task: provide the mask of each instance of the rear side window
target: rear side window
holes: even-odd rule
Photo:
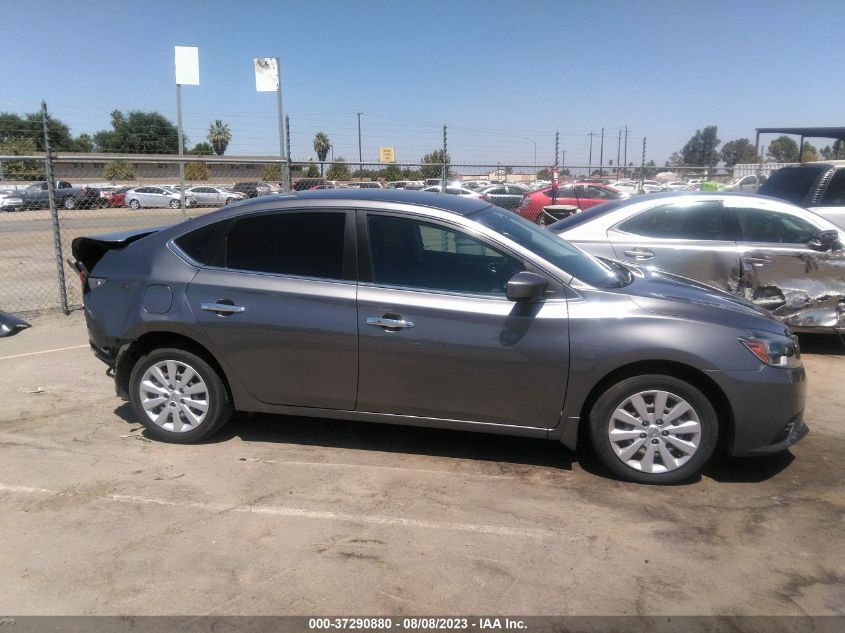
[[[743,242],[806,244],[812,236],[818,233],[819,229],[802,219],[788,214],[767,210],[751,208],[738,208],[736,211]]]
[[[346,215],[340,212],[304,212],[272,214],[238,219],[226,238],[224,259],[227,268],[247,271],[335,279],[343,279],[344,234]]]
[[[834,174],[822,200],[822,206],[845,206],[845,169],[839,169]]]
[[[719,240],[725,239],[722,221],[722,205],[715,201],[708,201],[681,205],[673,204],[661,206],[644,211],[622,223],[617,228],[622,231],[638,235],[664,239]]]
[[[828,167],[824,165],[807,165],[799,167],[788,167],[775,171],[765,183],[759,188],[758,193],[783,199],[798,205],[803,206],[810,189],[817,179]]]
[[[194,230],[175,239],[174,243],[187,255],[196,262],[204,265],[209,263],[216,246],[230,223],[228,220],[207,225]]]

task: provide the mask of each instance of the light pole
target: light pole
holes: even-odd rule
[[[537,144],[534,140],[527,137],[522,137],[522,140],[526,140],[533,143],[534,147],[534,168],[536,172],[537,164]]]
[[[358,138],[359,160],[359,177],[363,171],[362,156],[361,131],[361,118],[362,112],[357,112],[358,122]]]

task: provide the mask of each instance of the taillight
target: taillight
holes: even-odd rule
[[[481,194],[479,197],[481,200],[488,201],[490,200],[489,196],[486,194]]]

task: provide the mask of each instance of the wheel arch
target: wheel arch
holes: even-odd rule
[[[704,372],[689,365],[677,361],[657,360],[648,360],[629,363],[610,372],[595,384],[583,402],[579,413],[577,433],[575,439],[578,445],[582,444],[589,445],[589,415],[595,403],[602,394],[613,385],[627,378],[647,374],[660,374],[684,380],[700,390],[710,401],[717,413],[717,420],[719,424],[719,437],[716,451],[721,454],[725,454],[733,442],[734,425],[735,423],[733,410],[727,397],[720,387]]]

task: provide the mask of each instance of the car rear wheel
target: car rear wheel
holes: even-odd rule
[[[231,204],[237,200],[237,198],[231,197],[227,198],[226,199],[225,204],[227,205]]]
[[[231,415],[232,407],[228,392],[220,376],[204,359],[190,352],[176,348],[161,348],[148,353],[137,361],[130,375],[130,399],[134,412],[150,434],[160,440],[176,443],[191,443],[200,441],[210,436],[222,427]]]
[[[64,208],[68,210],[73,210],[76,206],[76,200],[71,196],[67,196],[69,197],[64,198],[63,203]]]
[[[718,422],[713,406],[700,390],[685,381],[668,376],[654,374],[632,377],[615,384],[599,397],[590,413],[590,427],[592,443],[602,462],[617,475],[630,481],[654,484],[667,484],[685,480],[698,473],[714,452],[718,437]]]
[[[140,202],[136,199],[132,199],[129,204],[130,208],[134,210],[137,210],[141,207]]]

